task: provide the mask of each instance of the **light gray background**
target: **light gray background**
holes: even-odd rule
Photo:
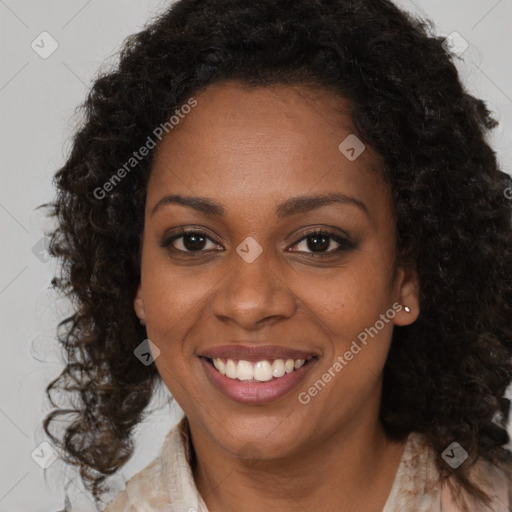
[[[31,453],[45,439],[41,426],[42,417],[49,410],[43,389],[61,370],[62,364],[54,338],[56,318],[62,318],[68,308],[63,301],[57,301],[48,288],[55,268],[33,253],[33,248],[42,238],[48,222],[33,208],[53,198],[52,175],[64,162],[74,125],[74,110],[83,100],[99,67],[115,61],[115,54],[126,36],[141,29],[145,21],[169,4],[163,0],[140,0],[133,2],[122,0],[0,0],[0,82],[1,156],[0,221],[1,228],[0,307],[1,316],[0,399],[0,511],[55,511],[64,509],[64,484],[74,504],[73,512],[96,509],[80,490],[81,486],[76,474],[57,460],[45,473],[31,457]],[[434,20],[439,35],[445,36],[457,30],[470,44],[457,66],[469,90],[487,101],[501,123],[489,140],[498,154],[502,168],[511,173],[512,163],[512,0],[396,0],[398,5]],[[182,415],[179,407],[158,407],[168,395],[165,388],[154,402],[155,410],[139,428],[136,454],[122,471],[127,479],[156,456],[166,433]],[[41,58],[30,45],[44,30],[58,42],[58,49],[46,59]],[[44,458],[48,452],[40,449],[35,453]]]

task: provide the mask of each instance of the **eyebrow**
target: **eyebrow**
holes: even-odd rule
[[[327,193],[318,195],[308,195],[293,197],[279,204],[276,208],[277,217],[280,219],[291,216],[295,214],[302,213],[334,203],[350,205],[358,207],[365,213],[369,215],[368,209],[365,203],[354,197],[339,193]],[[173,194],[164,197],[158,201],[149,214],[153,215],[163,207],[169,204],[178,204],[192,208],[206,215],[223,217],[225,214],[225,208],[219,203],[207,197],[189,196],[185,196],[177,194]]]

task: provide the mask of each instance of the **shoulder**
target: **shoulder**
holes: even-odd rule
[[[126,485],[126,488],[118,494],[114,500],[106,508],[105,512],[135,512],[138,510],[145,510],[148,505],[154,507],[156,511],[164,502],[167,497],[161,484],[162,480],[162,470],[161,457],[158,457],[143,469],[129,479]]]
[[[471,469],[470,476],[473,482],[481,489],[488,494],[491,502],[487,508],[483,506],[473,505],[475,512],[491,510],[494,512],[510,512],[512,504],[512,462],[511,460],[499,466],[492,463],[486,460],[480,459],[474,465]],[[471,503],[471,498],[468,498],[468,502]]]
[[[487,507],[480,504],[458,486],[453,475],[445,481],[441,480],[437,464],[440,455],[431,447],[424,435],[414,431],[409,436],[405,451],[394,483],[393,488],[384,512],[399,510],[406,512],[430,511],[460,512],[464,509],[460,506],[461,497],[472,512],[510,512],[512,504],[512,463],[499,467],[481,459],[477,460],[470,470],[470,480],[489,495],[491,502]],[[454,490],[456,495],[460,495],[456,500],[454,497]]]
[[[165,482],[171,483],[168,478],[176,480],[179,475],[171,474],[177,467],[168,467],[174,458],[178,465],[183,463],[180,457],[183,438],[183,430],[187,427],[184,419],[170,430],[166,437],[162,447],[160,455],[140,471],[130,478],[125,487],[106,508],[104,512],[135,512],[141,510],[162,510],[167,509],[169,502],[169,490]]]
[[[486,505],[465,490],[461,488],[453,475],[440,483],[442,509],[451,512],[461,512],[464,508],[463,503],[473,512],[510,512],[512,504],[512,454],[508,461],[498,465],[482,458],[477,459],[470,468],[468,476],[471,483],[484,492],[489,498],[490,502]]]

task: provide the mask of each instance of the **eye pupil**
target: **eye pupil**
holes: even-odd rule
[[[206,237],[199,235],[201,234],[187,234],[183,236],[183,244],[186,249],[190,251],[199,250],[203,249],[206,239]],[[200,242],[197,241],[200,240]]]
[[[321,235],[312,235],[308,237],[308,249],[313,250],[311,251],[318,250],[322,250],[320,251],[327,249],[329,246],[329,237],[319,234]],[[321,240],[324,242],[319,243],[319,240]]]

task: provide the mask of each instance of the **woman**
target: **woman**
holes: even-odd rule
[[[63,447],[67,461],[77,465],[99,504],[108,485],[107,477],[122,467],[132,453],[132,435],[158,382],[163,381],[186,415],[167,437],[159,457],[134,477],[108,507],[108,512],[150,510],[227,512],[233,510],[385,511],[510,510],[511,453],[506,449],[509,402],[503,395],[512,377],[512,243],[510,177],[501,170],[484,136],[495,124],[484,102],[465,92],[442,38],[429,35],[429,25],[403,13],[387,0],[304,0],[298,1],[182,0],[125,43],[117,69],[97,79],[85,104],[85,122],[76,135],[70,156],[56,177],[58,195],[53,207],[60,224],[53,236],[52,253],[63,259],[63,275],[54,283],[75,301],[77,312],[61,326],[69,364],[48,391],[60,388],[80,397],[72,409],[75,416],[60,440],[51,431],[52,421],[71,410],[55,409],[44,422],[48,433]]]

